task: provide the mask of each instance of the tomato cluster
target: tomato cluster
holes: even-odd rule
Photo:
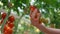
[[[3,34],[12,34],[13,33],[14,21],[15,20],[14,16],[9,16],[7,22],[6,20],[6,24],[4,26]],[[1,25],[3,22],[3,21],[7,15],[6,13],[2,13],[1,18],[2,18],[0,22]]]

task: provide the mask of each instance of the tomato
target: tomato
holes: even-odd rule
[[[11,28],[15,27],[14,26],[13,22],[7,21],[6,24]]]
[[[2,16],[3,20],[5,18],[7,14],[5,13],[3,13]]]
[[[6,24],[11,23],[13,22],[7,21]]]
[[[4,33],[7,28],[7,25],[5,25],[4,28]]]
[[[12,34],[13,32],[13,30],[9,27],[5,25],[4,28],[4,32],[2,33],[7,34]]]
[[[33,11],[37,8],[34,6],[30,6],[30,10]]]
[[[8,26],[11,28],[15,27],[14,26],[14,24],[12,23],[8,23]]]
[[[6,34],[12,34],[13,32],[13,30],[9,29],[8,29],[3,33]],[[8,30],[8,31],[7,32],[7,30]]]
[[[15,20],[14,16],[9,16],[8,20],[12,22]]]

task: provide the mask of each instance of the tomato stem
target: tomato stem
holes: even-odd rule
[[[17,34],[18,25],[21,19],[24,15],[23,13],[22,15],[19,19],[15,19],[15,23],[14,27],[15,25],[14,33],[12,34]]]

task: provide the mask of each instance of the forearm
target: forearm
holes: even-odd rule
[[[37,26],[37,28],[38,28],[45,33],[50,34],[60,34],[60,29],[48,28],[41,24],[42,25]]]
[[[40,25],[36,27],[42,31],[42,32],[47,33],[48,33],[48,31],[46,27],[44,25],[40,24]]]
[[[60,29],[48,28],[46,29],[52,34],[60,34]]]

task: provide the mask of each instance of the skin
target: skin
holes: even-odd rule
[[[37,13],[36,9],[35,11],[32,12],[31,10],[30,13],[31,22],[33,22],[31,24],[39,29],[43,32],[47,34],[60,34],[60,29],[49,28],[44,25],[43,23],[39,23],[40,15],[40,13]],[[35,18],[36,12],[37,14],[37,18]]]

